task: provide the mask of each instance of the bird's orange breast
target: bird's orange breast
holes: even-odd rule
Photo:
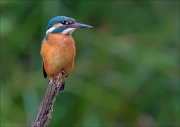
[[[76,54],[74,41],[71,35],[67,35],[56,33],[58,34],[49,34],[48,36],[48,40],[46,40],[44,39],[42,44],[41,51],[41,53],[40,51],[43,61],[45,70],[49,78],[50,78],[55,75],[59,74],[62,69],[65,71],[65,75],[67,76],[70,72],[72,69],[74,65],[74,61],[75,55]]]

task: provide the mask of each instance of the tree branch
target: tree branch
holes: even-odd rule
[[[61,87],[64,82],[64,74],[62,71],[59,75],[51,79],[48,85],[48,87],[46,91],[45,95],[42,101],[38,111],[35,119],[32,124],[32,127],[45,127],[47,126],[49,121],[51,118],[51,113],[53,110],[53,106],[56,99],[56,97],[58,94]]]

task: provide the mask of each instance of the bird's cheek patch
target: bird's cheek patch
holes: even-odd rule
[[[46,32],[46,34],[50,33],[54,30],[60,26],[64,26],[60,23],[57,23],[52,26],[54,27],[49,28]]]
[[[55,30],[55,27],[53,27],[49,28],[46,32],[46,35],[50,33],[54,30]]]
[[[53,25],[54,28],[58,28],[60,26],[64,26],[60,23],[57,23]]]

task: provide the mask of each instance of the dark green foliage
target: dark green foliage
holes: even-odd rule
[[[149,0],[128,1],[122,0],[116,0],[112,1],[104,0],[83,0],[71,1],[67,0],[59,1],[46,1],[33,2],[1,0],[1,15],[0,64],[0,100],[0,107],[1,119],[0,123],[2,127],[11,126],[23,126],[30,125],[33,119],[47,87],[48,81],[43,78],[42,63],[39,51],[42,39],[44,38],[48,23],[50,19],[58,15],[63,15],[74,18],[76,21],[94,26],[94,29],[82,29],[76,30],[73,34],[76,43],[77,55],[73,72],[67,77],[65,91],[59,95],[56,101],[49,127],[100,127],[139,126],[146,127],[144,126],[159,127],[172,126],[176,127],[180,126],[179,120],[180,116],[179,88],[180,82],[180,56],[179,52],[180,44],[180,27],[179,20],[180,4],[178,0],[161,0],[157,1]]]

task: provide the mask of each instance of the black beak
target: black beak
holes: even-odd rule
[[[73,28],[94,28],[92,26],[84,24],[79,23],[76,23],[68,25],[68,27]]]

